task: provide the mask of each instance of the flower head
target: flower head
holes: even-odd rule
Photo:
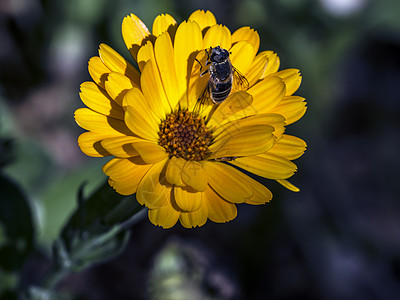
[[[279,70],[279,57],[272,51],[258,52],[260,40],[256,31],[248,27],[241,27],[233,33],[226,27],[217,23],[213,13],[198,10],[179,26],[171,15],[160,15],[155,19],[151,32],[139,18],[132,14],[124,18],[122,25],[122,35],[128,49],[138,65],[138,70],[109,46],[100,44],[99,55],[89,60],[89,72],[94,82],[84,82],[81,86],[81,99],[88,108],[80,108],[75,113],[76,122],[87,131],[78,138],[80,149],[86,154],[93,157],[114,156],[102,169],[109,178],[109,184],[119,193],[125,195],[135,194],[139,203],[147,207],[149,219],[153,224],[168,228],[173,226],[179,221],[186,228],[201,226],[209,219],[215,222],[224,222],[234,219],[237,214],[236,203],[264,204],[272,198],[271,192],[264,186],[241,171],[245,170],[256,175],[275,180],[293,191],[299,190],[286,180],[296,172],[296,165],[291,161],[301,156],[307,146],[303,140],[284,133],[286,126],[300,119],[306,110],[304,98],[292,95],[300,86],[301,78],[298,69]],[[213,62],[212,51],[216,46],[229,52],[229,61],[223,66]],[[245,80],[245,84],[240,84],[236,76]],[[221,71],[226,71],[229,76],[223,78]],[[217,105],[213,95],[221,100]]]

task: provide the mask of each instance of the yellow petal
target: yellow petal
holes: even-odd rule
[[[172,109],[175,109],[182,95],[179,95],[176,76],[174,60],[170,59],[174,56],[174,51],[171,39],[169,33],[164,33],[159,36],[156,41],[154,49],[155,53],[156,62],[160,73],[163,86],[167,97],[169,102]]]
[[[176,21],[171,15],[167,14],[161,14],[155,18],[152,28],[153,35],[157,37],[162,34],[162,33],[167,32],[173,37],[174,32],[175,32],[177,27],[177,23]]]
[[[81,127],[89,131],[93,131],[99,133],[120,135],[131,135],[133,134],[127,127],[125,123],[121,120],[105,116],[87,108],[80,108],[75,111],[75,119],[77,124]]]
[[[143,72],[144,67],[147,62],[147,61],[151,60],[151,61],[155,62],[154,47],[152,42],[148,41],[145,45],[140,48],[137,55],[137,61],[140,71]]]
[[[300,72],[298,69],[287,69],[283,70],[273,74],[273,76],[277,76],[281,78],[284,82],[286,86],[286,96],[292,95],[299,87],[301,83],[301,79],[302,79]]]
[[[286,180],[275,180],[279,183],[286,188],[294,192],[299,192],[300,190],[300,189],[288,181]]]
[[[258,51],[260,43],[260,38],[257,32],[253,29],[249,27],[242,27],[238,29],[232,34],[232,44],[242,41],[246,41],[252,45],[254,50],[254,56]]]
[[[154,131],[158,131],[159,130],[159,126],[160,120],[152,111],[146,99],[143,94],[139,89],[135,88],[132,89],[128,91],[123,99],[123,106],[131,106],[135,108],[147,121],[151,127]]]
[[[247,175],[239,171],[234,168],[223,163],[217,162],[206,162],[205,167],[209,180],[210,186],[224,199],[229,202],[236,203],[242,203],[251,198],[254,192],[248,184]]]
[[[266,203],[272,199],[272,194],[270,190],[255,180],[238,170],[225,164],[220,163],[216,164],[208,161],[207,166],[210,166],[214,168],[213,172],[209,173],[211,187],[222,197],[229,202],[238,203],[244,202],[249,204],[258,205]],[[207,167],[207,172],[210,170]],[[234,187],[233,190],[229,187]]]
[[[148,214],[149,219],[154,225],[164,227],[162,228],[167,229],[173,227],[177,222],[181,214],[181,212],[174,208],[174,207],[171,203],[171,201],[167,198],[166,205],[156,209],[149,209]],[[167,192],[167,196],[169,198],[168,194]]]
[[[237,216],[237,212],[236,205],[228,202],[221,198],[212,188],[208,187],[204,193],[203,200],[206,204],[208,208],[208,217],[211,221],[219,223],[223,223],[232,220]]]
[[[274,145],[268,152],[268,153],[281,156],[289,160],[293,160],[298,158],[303,154],[306,149],[306,143],[301,139],[297,137],[289,135],[284,134],[280,140],[274,144]]]
[[[134,67],[117,52],[109,46],[103,43],[99,46],[99,54],[101,59],[108,69],[122,74],[126,76],[131,80],[137,85],[139,86],[140,82],[140,74],[138,70]]]
[[[173,193],[175,201],[178,207],[183,211],[190,212],[198,210],[200,208],[202,201],[202,193],[195,190],[191,188],[183,187],[174,187]]]
[[[159,131],[152,127],[150,122],[133,107],[129,105],[125,107],[125,122],[127,126],[131,131],[137,135],[142,138],[150,141],[157,142],[159,137],[157,133]]]
[[[255,54],[253,46],[249,43],[245,41],[241,41],[235,44],[234,44],[230,50],[231,54],[230,58],[231,58],[232,65],[242,74],[246,74],[249,69],[251,64],[254,60]]]
[[[251,95],[247,93],[242,91],[238,91],[228,96],[226,100],[220,104],[218,106],[212,115],[208,123],[209,127],[214,127],[220,125],[224,122],[227,121],[234,115],[245,109],[251,105],[253,101],[253,99]]]
[[[272,199],[272,194],[270,190],[260,183],[253,179],[249,177],[247,177],[248,181],[247,182],[252,189],[254,193],[253,194],[249,199],[246,199],[245,203],[253,205],[259,205],[264,204]]]
[[[119,193],[123,195],[130,195],[136,193],[139,183],[152,165],[145,164],[139,157],[135,157],[129,159],[115,158],[110,161],[103,166],[103,172],[109,177],[109,184]]]
[[[131,157],[138,156],[138,152],[133,148],[132,143],[138,141],[138,138],[130,136],[123,136],[121,137],[114,137],[105,139],[101,141],[101,146],[108,151],[111,155],[122,158],[127,158]]]
[[[268,63],[268,57],[266,53],[262,52],[256,56],[250,67],[248,71],[245,75],[245,77],[249,83],[250,87],[254,85],[261,77],[267,67]]]
[[[216,24],[209,28],[204,36],[203,47],[205,49],[212,47],[220,46],[221,48],[229,50],[231,47],[231,34],[228,28],[225,26],[218,24]]]
[[[96,157],[103,157],[112,155],[108,152],[108,151],[104,149],[100,142],[104,139],[110,136],[103,133],[87,132],[85,132],[79,136],[78,141],[79,146],[82,152],[89,156]],[[111,137],[113,136],[112,134]]]
[[[204,71],[204,67],[206,60],[206,51],[200,51],[196,57],[197,61],[192,65],[192,69],[190,75],[188,91],[188,109],[192,112],[198,100],[202,94],[208,83],[209,75],[200,76],[200,73]],[[212,106],[210,105],[207,107],[202,107],[205,111],[200,112],[202,116],[207,116]]]
[[[268,125],[253,125],[239,128],[235,132],[233,129],[223,134],[220,134],[216,140],[209,146],[209,150],[212,152],[208,159],[212,159],[226,157],[236,157],[260,154],[266,151],[272,147],[274,142],[273,134],[274,128]]]
[[[189,21],[193,21],[197,23],[202,31],[207,28],[212,26],[216,24],[216,18],[210,11],[198,10],[191,14],[188,20]]]
[[[166,178],[168,182],[172,185],[183,186],[185,185],[182,180],[182,171],[183,167],[186,162],[187,161],[182,158],[172,157],[171,158],[168,163],[166,173]]]
[[[278,105],[272,108],[271,107],[271,112],[280,114],[285,117],[286,121],[285,120],[286,125],[288,125],[293,123],[300,119],[305,113],[307,108],[306,105],[305,98],[297,96],[287,96],[289,97],[285,97],[282,101],[280,101]]]
[[[266,118],[269,118],[269,120],[267,124],[275,128],[274,129],[273,135],[276,137],[276,141],[279,141],[282,137],[282,136],[285,131],[285,120],[283,116],[279,114],[275,114],[271,113],[272,114],[265,114]]]
[[[101,114],[111,117],[123,120],[124,116],[124,112],[121,106],[119,106],[116,102],[111,99],[105,91],[93,82],[85,82],[81,84],[80,90],[81,88],[80,97],[84,104],[93,110]]]
[[[148,163],[157,163],[163,160],[168,157],[168,156],[164,148],[158,145],[157,143],[143,140],[141,142],[137,142],[133,143],[133,146],[139,154],[144,161]]]
[[[203,45],[202,34],[199,26],[196,22],[188,21],[189,22],[183,21],[179,26],[176,33],[174,43],[174,59],[177,79],[179,95],[187,95],[187,89],[189,82],[190,77],[190,73],[188,73],[192,68],[192,66],[195,61],[194,59],[198,51],[203,49]]]
[[[258,114],[244,117],[224,124],[215,130],[213,134],[215,141],[219,139],[227,140],[234,135],[239,134],[242,129],[249,126],[260,125],[267,125],[273,127],[273,136],[276,138],[272,138],[267,141],[265,141],[266,145],[259,145],[268,151],[273,146],[275,142],[281,138],[285,130],[285,121],[284,117],[278,114],[268,114]]]
[[[278,156],[266,153],[254,156],[241,157],[233,161],[228,162],[234,165],[252,173],[259,176],[271,179],[285,179],[290,177],[294,174],[297,169],[296,165],[289,160]]]
[[[104,64],[100,58],[100,57],[96,56],[92,57],[89,61],[88,66],[89,73],[92,78],[94,82],[104,89],[105,87],[105,82],[110,71]]]
[[[256,125],[271,125],[274,129],[274,136],[276,131],[281,129],[281,127],[284,127],[284,121],[285,121],[284,117],[278,114],[266,113],[261,114],[257,114],[248,116],[243,116],[242,118],[238,117],[236,120],[228,122],[218,127],[214,130],[213,135],[215,139],[221,134],[225,134],[231,135],[238,131],[244,127]]]
[[[136,195],[139,203],[144,203],[145,206],[151,209],[159,208],[170,199],[170,195],[171,191],[170,187],[166,185],[165,176],[163,174],[163,170],[168,159],[165,159],[152,166],[141,180],[137,189],[137,193]]]
[[[133,88],[134,87],[138,87],[136,84],[127,77],[119,73],[115,72],[110,72],[105,82],[105,88],[110,97],[119,105],[122,106],[122,102],[123,98],[128,90]]]
[[[181,224],[186,228],[193,228],[198,226],[199,227],[205,224],[207,220],[208,213],[208,209],[206,205],[202,204],[199,209],[193,212],[181,212],[180,218],[179,219]]]
[[[131,54],[136,61],[137,54],[138,50],[150,36],[150,32],[146,26],[138,17],[133,14],[130,14],[123,19],[122,26],[122,35],[126,45]]]
[[[183,182],[197,191],[201,192],[205,190],[207,186],[207,175],[204,169],[203,163],[198,162],[194,161],[186,161],[185,165],[183,166],[181,175],[182,179]]]
[[[281,78],[272,76],[271,76],[264,79],[253,86],[247,90],[247,93],[251,94],[253,98],[253,102],[250,108],[253,114],[269,113],[273,107],[275,107],[283,98],[285,94],[285,86]]]
[[[171,109],[167,100],[157,67],[154,64],[150,59],[146,64],[143,70],[141,77],[141,85],[143,94],[147,100],[149,105],[152,110],[160,119],[164,119],[166,114],[171,112]]]
[[[265,78],[265,77],[274,73],[278,71],[280,64],[280,60],[276,53],[275,53],[272,51],[265,51],[260,53],[266,53],[268,58],[268,63],[266,68],[264,72],[261,77],[261,79]]]

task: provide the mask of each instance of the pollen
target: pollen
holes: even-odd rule
[[[212,133],[205,124],[204,119],[197,115],[191,112],[183,110],[179,110],[166,116],[165,120],[160,125],[160,129],[158,133],[159,137],[159,145],[165,148],[170,157],[174,156],[188,160],[198,161],[206,159],[210,153],[208,146],[211,142],[212,138]]]

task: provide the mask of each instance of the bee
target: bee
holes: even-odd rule
[[[211,98],[212,103],[217,105],[223,102],[228,97],[231,92],[234,80],[239,89],[247,89],[249,84],[247,80],[232,64],[230,58],[230,52],[218,46],[216,47],[210,47],[210,49],[205,49],[207,56],[205,66],[209,67],[199,75],[203,76],[208,73],[210,77],[203,91],[197,101],[195,108],[195,110],[206,103]],[[201,65],[200,72],[203,66],[197,59],[195,60]]]

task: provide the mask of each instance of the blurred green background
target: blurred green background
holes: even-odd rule
[[[82,131],[74,122],[73,111],[82,105],[78,95],[80,83],[90,79],[87,69],[87,60],[97,54],[98,45],[103,42],[111,46],[125,57],[129,57],[120,32],[122,18],[133,11],[150,28],[157,14],[170,13],[180,23],[196,9],[211,9],[219,23],[226,24],[233,31],[242,26],[251,26],[259,32],[261,39],[260,50],[274,50],[281,57],[281,69],[294,67],[301,70],[303,82],[297,94],[306,97],[309,109],[303,119],[288,128],[287,132],[301,137],[309,143],[307,153],[297,161],[299,172],[291,180],[302,189],[300,193],[292,193],[269,181],[263,182],[274,192],[274,199],[265,206],[256,207],[240,205],[237,219],[224,225],[209,222],[201,228],[186,230],[179,225],[170,230],[161,230],[146,220],[135,226],[127,250],[115,260],[66,277],[57,289],[72,299],[400,299],[400,212],[398,174],[400,167],[400,98],[397,93],[400,82],[400,2],[396,0],[269,0],[224,1],[220,0],[116,0],[112,1],[100,0],[1,0],[0,6],[0,196],[12,195],[13,203],[0,198],[0,294],[6,299],[8,290],[19,280],[36,284],[49,265],[50,245],[76,204],[77,190],[83,181],[88,181],[88,192],[106,180],[100,168],[108,159],[88,158],[77,147],[77,137]],[[7,254],[17,249],[20,255],[15,262],[6,261]],[[13,224],[13,230],[4,230],[6,224]],[[14,216],[10,211],[12,207],[19,208]],[[19,278],[16,271],[23,269],[23,277]]]

